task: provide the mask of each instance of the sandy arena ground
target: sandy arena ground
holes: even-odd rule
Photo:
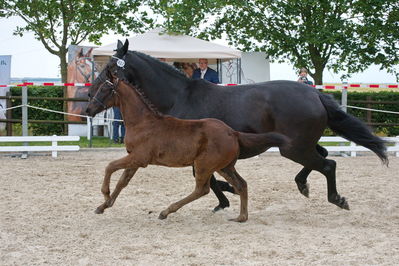
[[[378,158],[371,155],[354,158],[332,157],[338,162],[337,181],[339,192],[349,200],[351,211],[342,210],[326,201],[326,179],[318,173],[312,173],[308,180],[311,187],[309,200],[299,193],[293,180],[300,166],[274,153],[238,162],[237,169],[249,184],[249,221],[242,224],[227,221],[239,214],[239,197],[228,194],[232,207],[215,214],[210,211],[218,203],[212,193],[172,214],[165,220],[158,220],[158,214],[171,203],[187,195],[193,190],[194,182],[190,168],[177,169],[153,166],[140,170],[117,200],[114,206],[101,215],[94,214],[94,209],[104,201],[100,190],[104,169],[108,162],[126,154],[123,150],[106,151],[84,151],[73,153],[62,153],[55,160],[49,156],[32,156],[25,160],[1,156],[0,181],[2,192],[0,196],[0,265],[239,265],[397,265],[399,258],[399,158],[390,157],[390,168],[382,166]],[[117,172],[112,181],[112,189],[121,172]]]

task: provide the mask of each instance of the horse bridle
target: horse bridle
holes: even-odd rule
[[[117,87],[119,82],[119,78],[116,78],[114,82],[114,83],[107,79],[102,83],[99,89],[93,97],[94,100],[98,103],[105,109],[107,108],[105,104],[96,97],[96,96],[102,89],[105,84],[106,84],[110,85],[112,89],[111,96],[115,95],[119,95],[118,94],[116,90]],[[111,57],[117,59],[116,65],[119,67],[124,69],[125,63],[124,59],[119,58],[115,56],[113,56]],[[116,70],[115,73],[116,75]]]
[[[105,109],[107,108],[105,104],[100,100],[96,97],[101,90],[102,90],[105,84],[109,85],[112,90],[111,93],[111,97],[114,95],[118,95],[116,88],[117,88],[119,82],[119,78],[116,78],[113,84],[109,79],[105,79],[105,80],[101,85],[99,88],[99,89],[93,97],[93,101],[94,100],[98,103]]]

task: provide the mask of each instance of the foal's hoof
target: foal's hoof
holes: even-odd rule
[[[158,218],[161,220],[163,220],[167,218],[167,214],[166,214],[163,212],[160,213]]]
[[[308,198],[309,198],[309,189],[310,187],[308,183],[303,184],[301,183],[297,183],[298,189],[302,195],[303,195]]]
[[[97,214],[101,214],[104,213],[104,209],[103,209],[99,207],[95,210],[96,215]]]
[[[341,197],[341,196],[337,194],[330,198],[329,197],[329,202],[330,202],[334,204],[343,209],[350,210],[349,205],[345,197]]]
[[[247,221],[249,219],[246,217],[239,216],[239,217],[233,219],[229,219],[229,221],[237,222],[242,223]]]

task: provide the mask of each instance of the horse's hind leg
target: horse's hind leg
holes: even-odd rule
[[[213,212],[216,212],[230,206],[229,200],[227,198],[223,193],[223,191],[229,191],[233,193],[234,193],[234,190],[227,182],[217,181],[214,175],[212,175],[210,181],[210,187],[218,199],[219,201],[219,205],[214,208]]]
[[[240,196],[240,212],[239,216],[235,219],[230,219],[233,221],[239,222],[243,222],[247,221],[248,217],[248,199],[247,184],[245,180],[241,177],[235,169],[234,166],[230,166],[225,168],[217,172],[222,176],[231,184],[232,184],[235,190]]]
[[[212,174],[210,182],[210,187],[218,199],[219,201],[219,205],[214,208],[213,212],[216,212],[230,206],[229,201],[222,191],[229,191],[229,188],[233,194],[234,193],[234,189],[226,182],[224,182],[216,180],[215,176]],[[193,176],[195,177],[195,171],[194,167],[192,168],[193,172]],[[223,185],[223,187],[220,186]]]
[[[332,160],[326,159],[322,156],[321,156],[319,152],[315,150],[310,151],[296,152],[292,154],[288,153],[283,155],[305,166],[305,168],[315,170],[321,173],[326,176],[327,182],[328,197],[328,201],[336,205],[341,208],[349,210],[349,205],[345,198],[340,196],[337,191],[336,186],[336,162]]]
[[[197,170],[199,169],[195,169],[196,171],[195,178],[196,176],[196,183],[194,191],[189,195],[181,200],[172,204],[166,209],[161,212],[159,216],[159,219],[166,219],[169,214],[175,212],[182,207],[187,204],[209,193],[210,189],[210,179],[211,173],[205,173],[199,174]]]
[[[309,197],[309,186],[307,182],[307,178],[312,170],[308,168],[305,167],[296,175],[295,180],[296,183],[299,191],[300,191],[300,193],[307,197]],[[323,147],[317,144],[316,147],[317,152],[322,156],[325,158],[327,157],[328,153],[328,151]]]

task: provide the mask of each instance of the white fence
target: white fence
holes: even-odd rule
[[[322,146],[325,148],[330,152],[349,152],[351,157],[356,157],[358,151],[359,152],[364,152],[371,151],[363,146],[359,146],[354,143],[347,140],[341,137],[321,137],[321,138],[318,143],[329,142],[337,143],[340,145],[328,146]],[[384,137],[383,139],[389,143],[393,143],[395,145],[391,146],[391,145],[387,146],[387,151],[390,152],[394,152],[397,158],[398,156],[399,158],[399,136],[395,137]],[[276,152],[280,150],[277,148],[272,148],[267,151],[268,152]]]
[[[37,152],[48,151],[52,151],[52,157],[57,157],[57,151],[79,151],[80,147],[77,145],[58,145],[58,142],[67,141],[79,141],[81,137],[77,136],[57,136],[14,136],[0,137],[0,144],[3,142],[20,142],[24,143],[33,142],[52,142],[51,146],[29,146],[25,145],[19,146],[0,146],[0,152],[31,152],[35,151]]]
[[[80,147],[77,145],[58,145],[58,142],[67,141],[80,141],[80,136],[57,136],[24,136],[0,137],[0,144],[3,142],[51,142],[52,146],[0,146],[0,152],[13,152],[52,151],[52,157],[57,157],[57,151],[79,151]],[[319,143],[327,142],[332,143],[336,143],[339,145],[329,146],[322,146],[328,150],[326,151],[333,152],[350,153],[350,156],[355,157],[358,152],[366,152],[370,150],[362,146],[359,146],[341,137],[321,137]],[[388,146],[386,151],[395,153],[396,157],[399,157],[399,136],[395,137],[387,137],[383,138],[386,142],[393,144]],[[278,152],[279,148],[271,148],[266,152]]]

